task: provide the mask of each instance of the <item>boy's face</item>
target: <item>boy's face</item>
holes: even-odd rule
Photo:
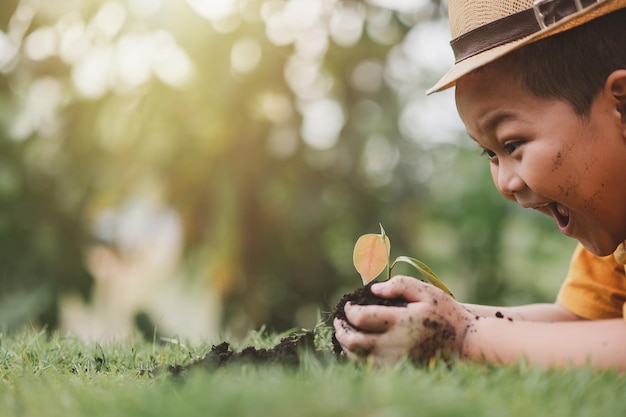
[[[605,94],[600,94],[594,101],[588,118],[580,118],[568,103],[561,100],[539,98],[525,90],[520,83],[506,72],[496,67],[477,71],[463,77],[457,82],[456,91],[457,108],[469,134],[485,152],[490,164],[492,177],[498,191],[506,198],[528,208],[532,208],[552,217],[562,233],[578,240],[591,252],[600,256],[610,255],[626,237],[626,150],[625,129],[615,105]]]

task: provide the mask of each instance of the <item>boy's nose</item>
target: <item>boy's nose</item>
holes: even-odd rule
[[[514,167],[510,166],[510,164],[500,164],[497,169],[496,185],[499,192],[509,199],[515,200],[515,193],[522,191],[526,185],[523,180],[517,172]]]

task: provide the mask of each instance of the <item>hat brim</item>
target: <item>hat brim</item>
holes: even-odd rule
[[[476,69],[496,60],[514,50],[531,43],[581,25],[596,18],[622,8],[626,7],[626,0],[615,0],[595,4],[587,8],[582,11],[571,15],[563,19],[547,28],[520,39],[501,45],[465,59],[457,63],[432,87],[426,93],[427,95],[453,87],[458,79]]]

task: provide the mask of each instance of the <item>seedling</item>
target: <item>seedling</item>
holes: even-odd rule
[[[405,256],[399,256],[391,263],[389,258],[391,246],[390,241],[385,232],[382,224],[380,224],[381,234],[367,234],[360,236],[355,245],[353,255],[353,262],[355,267],[361,276],[364,285],[366,285],[380,275],[385,268],[387,269],[387,279],[390,279],[392,270],[396,264],[400,262],[408,264],[416,268],[426,281],[439,288],[454,298],[453,294],[430,268],[425,264],[417,259]]]

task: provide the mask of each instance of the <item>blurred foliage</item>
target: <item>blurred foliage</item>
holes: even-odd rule
[[[130,251],[100,222],[102,214],[143,196],[153,197],[180,216],[183,240],[180,274],[192,288],[211,288],[224,301],[224,327],[233,323],[281,329],[315,322],[315,310],[330,311],[341,292],[361,284],[351,262],[352,245],[360,234],[376,232],[382,222],[393,242],[392,257],[403,254],[423,259],[449,284],[458,297],[473,302],[505,302],[552,298],[573,245],[548,232],[552,224],[520,212],[496,194],[486,164],[465,138],[448,93],[426,98],[424,92],[448,66],[445,12],[440,0],[417,0],[396,11],[374,2],[327,0],[187,0],[54,1],[4,0],[0,8],[0,119],[0,281],[3,307],[18,297],[24,310],[0,307],[0,319],[9,327],[31,319],[55,325],[58,295],[73,290],[89,300],[93,283],[84,258],[89,246],[102,243],[122,253]],[[529,242],[541,238],[541,246]]]

